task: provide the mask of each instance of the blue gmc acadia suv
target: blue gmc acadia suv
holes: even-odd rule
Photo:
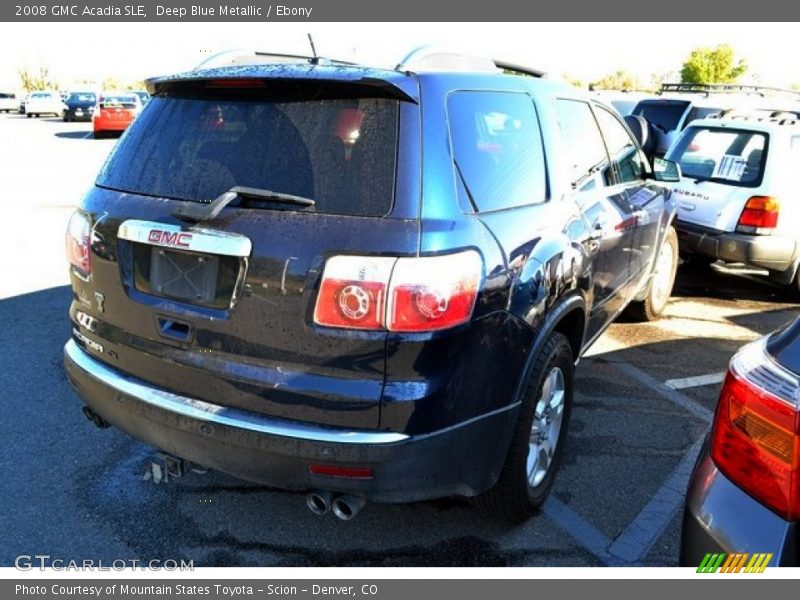
[[[473,497],[478,505],[516,521],[530,516],[545,501],[563,454],[578,358],[624,309],[638,319],[656,319],[670,298],[678,257],[673,221],[676,205],[661,181],[675,181],[674,164],[661,160],[653,171],[635,136],[615,112],[573,88],[490,62],[456,70],[426,67],[425,57],[391,71],[317,60],[216,67],[150,80],[151,101],[118,143],[68,226],[67,245],[72,287],[72,336],[65,346],[65,368],[89,418],[99,426],[112,425],[174,457],[278,488],[305,492],[310,509],[351,519],[366,502],[408,502],[453,495]]]

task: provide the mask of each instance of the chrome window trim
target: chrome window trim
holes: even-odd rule
[[[252,249],[252,242],[248,237],[239,234],[209,229],[176,225],[151,221],[137,220],[127,220],[120,224],[118,231],[118,238],[133,242],[179,250],[227,256],[242,257],[250,256]],[[152,240],[149,233],[155,230],[166,232],[173,234],[191,234],[191,238],[186,245],[176,245]]]
[[[236,428],[256,433],[316,442],[367,445],[381,445],[402,442],[410,437],[405,434],[394,432],[383,432],[343,430],[274,419],[239,409],[225,407],[161,390],[122,373],[94,359],[71,338],[64,347],[65,356],[88,375],[119,392],[155,407],[190,418],[213,424]]]

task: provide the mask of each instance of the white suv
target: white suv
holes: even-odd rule
[[[712,261],[721,260],[769,270],[772,279],[800,293],[798,266],[800,259],[800,121],[794,113],[777,113],[767,115],[755,113],[749,116],[710,118],[694,121],[671,146],[666,157],[680,164],[682,178],[673,188],[679,207],[676,223],[682,252]]]

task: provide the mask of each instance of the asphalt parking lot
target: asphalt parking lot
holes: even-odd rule
[[[10,566],[19,554],[45,554],[66,559],[186,559],[198,566],[512,566],[676,565],[682,500],[687,478],[714,409],[722,373],[736,348],[792,319],[798,310],[785,293],[754,275],[732,274],[718,268],[696,270],[681,268],[674,299],[664,320],[650,325],[615,323],[580,363],[567,455],[553,492],[542,513],[523,525],[512,525],[475,512],[466,502],[454,499],[400,506],[369,505],[350,523],[310,514],[301,495],[269,490],[214,472],[193,474],[161,487],[143,478],[152,450],[114,430],[97,430],[83,416],[61,368],[61,349],[69,334],[67,311],[69,296],[62,238],[68,217],[115,142],[91,140],[89,124],[0,114],[0,172],[5,192],[1,198],[4,216],[0,246],[0,387],[5,404],[0,430],[5,446],[3,451],[4,483],[0,501],[0,566]]]

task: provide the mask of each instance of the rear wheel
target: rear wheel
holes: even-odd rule
[[[26,113],[26,117],[29,118],[31,118],[33,115],[29,113]]]
[[[93,133],[93,138],[96,139],[101,139],[106,136],[105,135],[104,132],[95,130]]]
[[[546,499],[554,482],[564,449],[571,409],[574,384],[574,359],[570,344],[565,336],[559,333],[552,333],[542,349],[529,375],[519,416],[505,463],[495,486],[475,499],[474,503],[481,508],[513,521],[522,521],[534,514]]]
[[[658,254],[645,300],[632,302],[626,309],[626,315],[637,321],[652,321],[660,318],[668,303],[671,296],[676,274],[678,261],[678,239],[675,229],[670,227],[667,232]]]
[[[789,292],[791,297],[795,302],[800,301],[800,269],[799,269],[793,280],[788,286]]]

